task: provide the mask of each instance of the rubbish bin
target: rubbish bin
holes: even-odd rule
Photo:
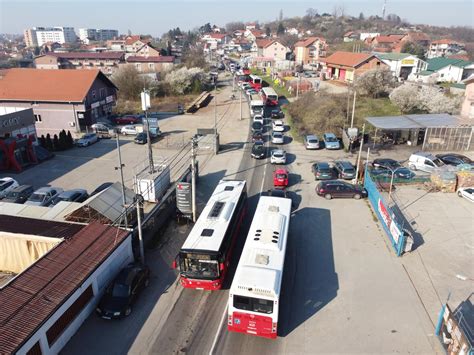
[[[405,229],[404,228],[403,232],[405,239],[404,253],[405,252],[411,252],[413,248],[414,241],[413,237],[409,231]]]

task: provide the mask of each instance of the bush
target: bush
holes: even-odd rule
[[[70,131],[68,130],[66,138],[67,147],[70,148],[72,148],[74,145],[74,139],[73,139]]]
[[[48,133],[46,136],[45,144],[45,148],[49,150],[49,151],[53,151],[53,142],[52,142],[50,134]]]
[[[40,146],[46,149],[46,139],[44,135],[40,135],[42,136],[38,139],[39,143]]]
[[[177,70],[171,72],[166,75],[165,81],[171,89],[175,94],[183,94],[191,92],[192,89],[197,90],[198,87],[200,88],[204,73],[202,69],[198,68],[189,68],[184,67]]]
[[[377,69],[368,71],[356,78],[355,83],[355,88],[359,94],[368,96],[373,97],[378,97],[382,95],[387,94],[395,87],[397,83],[396,79],[393,75],[390,70],[385,68],[383,69]]]
[[[59,141],[57,134],[54,134],[53,139],[53,150],[56,150],[54,151],[60,150]]]

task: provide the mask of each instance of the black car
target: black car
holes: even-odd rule
[[[436,157],[440,159],[444,163],[448,165],[452,165],[456,166],[462,164],[469,164],[474,165],[474,162],[469,158],[460,154],[450,153],[446,153],[448,154],[437,154]]]
[[[263,124],[261,122],[255,121],[252,124],[252,132],[258,132],[256,131],[262,132],[263,128]]]
[[[314,175],[316,180],[329,180],[333,178],[333,171],[330,166],[327,162],[319,162],[312,165],[312,171]]]
[[[252,134],[252,142],[262,141],[263,143],[263,133],[261,131],[257,131]]]
[[[340,198],[352,198],[359,199],[367,197],[368,195],[367,191],[362,187],[345,182],[337,180],[331,180],[329,181],[323,181],[318,184],[316,188],[316,193],[320,196],[327,198],[325,199]]]
[[[348,161],[335,161],[334,168],[337,172],[338,178],[346,179],[350,180],[355,178],[356,171],[353,165]]]
[[[143,132],[142,132],[140,133],[139,133],[135,136],[134,141],[137,144],[146,144],[147,142],[147,134]]]
[[[96,188],[90,195],[91,196],[93,196],[105,190],[110,187],[110,186],[114,184],[111,182],[105,182]]]
[[[274,119],[280,119],[285,117],[284,113],[279,109],[272,109],[271,114],[271,118]]]
[[[71,190],[68,190],[61,193],[54,197],[51,204],[55,205],[62,201],[69,202],[84,202],[89,196],[86,190],[82,189],[75,189]]]
[[[416,175],[411,170],[407,168],[402,166],[399,162],[393,159],[387,158],[373,159],[372,166],[376,169],[372,171],[372,175],[377,176],[381,176],[388,175],[391,176],[392,171],[395,177],[402,179],[411,179]],[[385,170],[385,172],[381,171],[376,170]],[[386,171],[390,172],[387,174]]]
[[[138,295],[144,288],[148,286],[150,273],[148,267],[140,264],[129,264],[126,268],[122,269],[115,279],[107,288],[96,309],[96,311],[103,319],[115,319],[122,318],[129,315],[132,310],[132,306]]]
[[[261,141],[256,141],[252,147],[251,154],[252,157],[257,159],[261,159],[265,158],[266,153],[266,149],[263,142]]]
[[[29,185],[20,185],[9,191],[5,197],[2,201],[3,202],[17,203],[22,204],[33,194],[34,190],[33,186]]]
[[[276,197],[286,198],[290,198],[290,197],[286,189],[271,189],[273,190],[268,190],[267,195],[267,196]]]

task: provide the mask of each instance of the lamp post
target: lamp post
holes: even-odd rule
[[[391,177],[389,189],[389,194],[388,200],[389,204],[391,200],[391,196],[392,188],[393,184],[394,176],[397,170],[404,168],[404,167],[401,166],[394,169],[393,169],[389,167],[383,167],[386,169],[390,171],[391,173]]]

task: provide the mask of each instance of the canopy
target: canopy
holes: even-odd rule
[[[378,129],[391,130],[416,129],[438,127],[458,127],[467,123],[461,121],[459,118],[448,114],[416,114],[412,115],[391,116],[367,117],[365,120]]]

